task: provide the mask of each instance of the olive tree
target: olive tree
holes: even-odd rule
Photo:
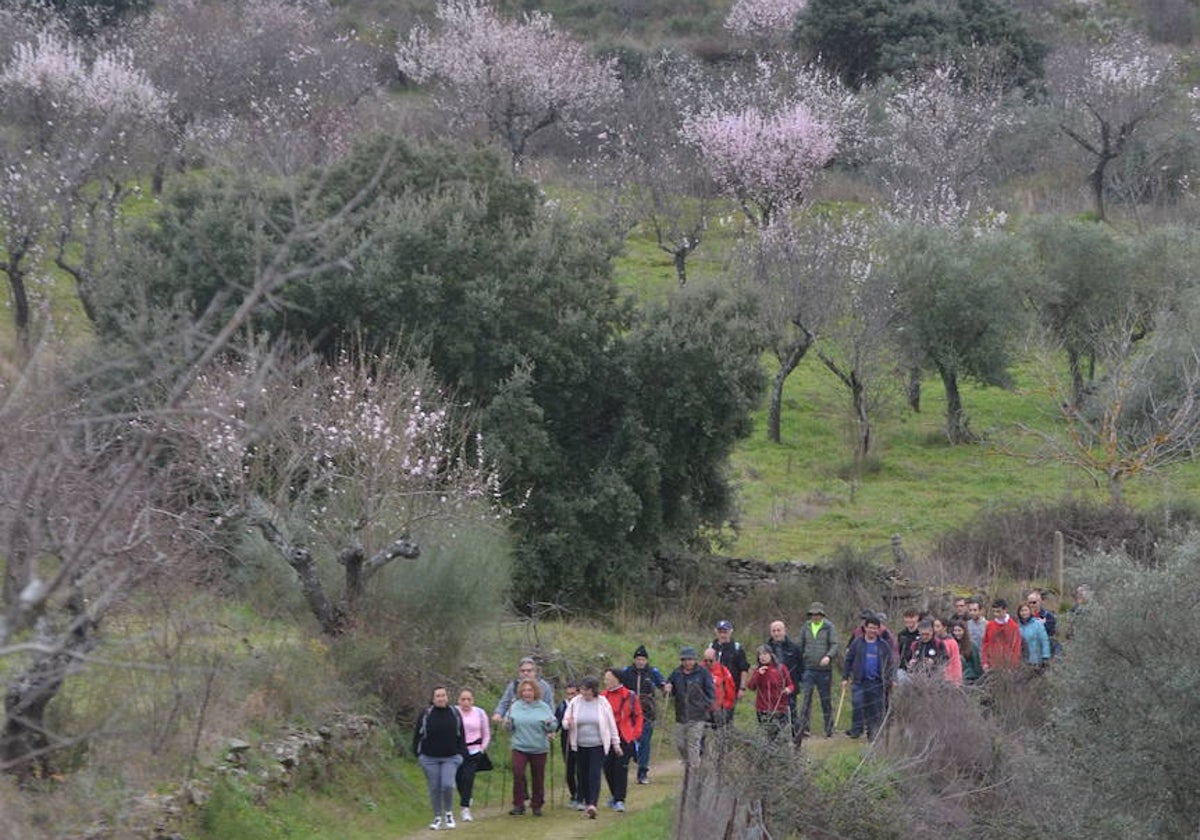
[[[1020,243],[1012,237],[993,231],[948,230],[941,228],[901,228],[888,245],[887,268],[894,278],[897,298],[899,337],[905,356],[938,373],[946,392],[946,438],[953,444],[974,441],[959,386],[964,379],[972,379],[984,385],[1008,386],[1015,344],[1024,320],[1018,283],[1023,259]]]

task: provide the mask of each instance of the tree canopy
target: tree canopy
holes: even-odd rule
[[[733,443],[749,431],[747,416],[763,386],[757,359],[761,346],[743,308],[720,295],[699,300],[686,295],[664,308],[637,315],[611,278],[612,239],[598,225],[570,220],[544,204],[530,183],[514,175],[498,156],[488,152],[428,151],[377,140],[333,168],[287,184],[220,177],[196,180],[169,193],[156,217],[132,236],[121,285],[112,289],[103,329],[114,337],[156,322],[137,312],[178,308],[188,318],[238,306],[243,279],[263,254],[276,246],[297,206],[340,205],[368,193],[357,214],[343,220],[345,246],[319,271],[282,286],[271,305],[256,308],[256,328],[330,351],[350,335],[378,348],[401,338],[430,361],[438,380],[481,418],[482,447],[499,465],[520,536],[515,584],[518,599],[603,603],[625,586],[637,585],[650,550],[693,537],[702,525],[721,526],[731,514],[732,500],[721,466]],[[312,261],[300,248],[292,258]]]
[[[795,33],[796,44],[855,89],[888,76],[895,76],[943,63],[962,60],[965,55],[985,48],[1014,85],[1029,86],[1043,75],[1042,61],[1047,49],[1030,34],[1018,13],[991,0],[959,0],[946,4],[930,4],[909,0],[812,0],[797,18]]]

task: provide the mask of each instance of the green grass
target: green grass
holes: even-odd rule
[[[646,840],[646,838],[665,838],[673,836],[675,800],[671,798],[660,802],[641,812],[629,813],[617,823],[593,835],[598,840]]]
[[[939,381],[924,380],[921,414],[914,414],[899,400],[875,417],[878,447],[871,472],[853,481],[847,434],[850,422],[847,396],[815,361],[807,358],[790,377],[785,392],[780,445],[766,440],[766,409],[756,412],[754,433],[736,449],[731,465],[741,504],[740,533],[732,549],[735,554],[759,559],[812,561],[829,555],[840,544],[865,550],[886,545],[893,534],[899,534],[910,549],[930,546],[943,532],[963,524],[987,507],[1076,495],[1103,502],[1108,495],[1080,470],[1058,463],[1034,463],[1006,452],[1029,450],[1029,442],[1018,434],[1019,424],[1048,431],[1057,425],[1052,401],[1031,368],[1019,368],[1013,390],[965,386],[962,397],[974,431],[982,437],[980,444],[950,446],[943,433],[945,398]],[[1200,466],[1189,464],[1174,467],[1158,477],[1142,477],[1130,483],[1127,497],[1136,505],[1156,505],[1187,498],[1200,489]]]
[[[203,809],[199,822],[187,835],[198,840],[278,840],[301,837],[311,840],[367,840],[419,830],[428,820],[424,775],[414,762],[393,760],[379,763],[341,765],[333,778],[318,786],[284,794],[275,794],[258,801],[252,784],[228,782],[218,784]]]

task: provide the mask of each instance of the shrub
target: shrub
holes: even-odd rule
[[[1056,772],[1047,776],[1059,804],[1064,836],[1146,838],[1194,836],[1200,807],[1200,766],[1194,761],[1200,742],[1195,722],[1200,716],[1200,671],[1193,667],[1186,623],[1195,612],[1197,600],[1195,581],[1200,580],[1200,535],[1194,533],[1163,551],[1161,559],[1147,566],[1121,554],[1091,555],[1076,573],[1088,577],[1097,598],[1074,622],[1073,636],[1062,661],[1052,671],[1054,710],[1041,761],[1055,761]]]
[[[943,536],[933,548],[930,558],[956,570],[959,582],[980,584],[1001,577],[1019,580],[1038,580],[1048,576],[1052,567],[1053,536],[1056,530],[1063,533],[1068,550],[1074,555],[1121,548],[1137,563],[1150,563],[1156,555],[1158,545],[1180,528],[1196,521],[1200,512],[1192,505],[1176,507],[1165,512],[1138,512],[1129,508],[1100,505],[1077,499],[1067,499],[1056,503],[1029,502],[986,509],[972,522]]]

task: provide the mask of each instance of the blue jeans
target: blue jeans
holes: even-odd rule
[[[878,735],[881,728],[886,707],[886,687],[882,680],[854,682],[852,689],[854,720],[851,731],[857,734],[865,731],[869,739],[873,740]]]
[[[641,781],[647,778],[650,760],[652,735],[654,728],[654,722],[644,719],[641,736],[636,743],[637,765],[637,779]]]
[[[460,754],[448,757],[432,757],[418,754],[418,762],[426,775],[429,798],[435,819],[452,812],[456,772],[463,759]]]
[[[834,723],[832,719],[833,713],[831,698],[831,682],[832,674],[831,670],[819,670],[808,668],[803,672],[801,683],[803,694],[803,706],[800,715],[800,729],[805,730],[810,730],[810,718],[813,692],[815,688],[819,694],[825,726],[824,730],[826,735],[830,735],[833,730]]]

